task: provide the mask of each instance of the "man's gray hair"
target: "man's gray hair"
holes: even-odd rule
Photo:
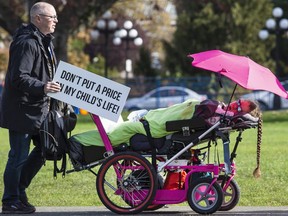
[[[44,2],[40,2],[36,3],[31,7],[30,12],[30,18],[32,22],[34,16],[39,14],[43,14],[45,13],[45,9],[48,7],[52,6],[53,7],[51,4]]]

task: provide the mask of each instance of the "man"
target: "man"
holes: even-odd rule
[[[0,115],[0,127],[7,128],[9,132],[10,150],[8,155],[8,159],[4,173],[4,193],[2,199],[2,214],[28,214],[36,211],[35,207],[29,203],[25,190],[29,185],[34,177],[43,165],[43,161],[41,153],[39,129],[43,121],[46,117],[50,108],[51,100],[47,95],[48,92],[60,92],[60,84],[52,82],[56,66],[56,60],[54,55],[52,42],[53,36],[51,35],[55,30],[56,25],[58,21],[55,8],[50,4],[42,2],[38,2],[31,7],[30,14],[30,24],[21,26],[16,32],[10,47],[10,53],[8,67],[3,91]],[[29,155],[31,139],[36,146]]]

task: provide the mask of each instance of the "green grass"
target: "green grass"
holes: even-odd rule
[[[236,161],[237,167],[237,173],[235,178],[241,189],[241,197],[238,206],[288,206],[288,201],[285,197],[288,192],[287,182],[288,176],[288,161],[287,157],[288,151],[288,140],[287,142],[288,132],[287,126],[288,118],[288,111],[264,112],[264,120],[261,157],[261,167],[262,175],[260,179],[255,179],[252,174],[256,164],[256,137],[257,129],[246,130],[243,134],[243,139],[238,148]],[[31,202],[37,206],[93,206],[102,205],[97,195],[95,186],[97,177],[88,171],[83,171],[66,175],[64,179],[60,174],[57,179],[53,179],[53,169],[52,162],[48,161],[35,178],[27,191]],[[0,128],[0,193],[2,196],[3,190],[3,174],[7,159],[9,147],[7,130]],[[73,133],[78,133],[96,128],[90,117],[81,116]],[[236,133],[231,133],[231,141],[235,141]],[[222,146],[220,140],[217,147],[221,152]],[[68,163],[68,169],[73,167]]]

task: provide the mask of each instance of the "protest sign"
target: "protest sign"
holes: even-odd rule
[[[61,87],[61,91],[56,93],[48,93],[49,96],[72,105],[85,110],[89,112],[116,122],[121,114],[130,90],[130,88],[126,86],[95,74],[62,61],[60,61],[55,74],[53,81],[59,83]]]

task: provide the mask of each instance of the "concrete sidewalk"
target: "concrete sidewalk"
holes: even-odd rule
[[[38,209],[34,215],[48,216],[57,215],[64,216],[68,216],[97,215],[117,215],[106,208],[102,206],[93,207],[89,206],[85,207],[81,206],[82,207],[35,207]],[[255,207],[250,207],[240,206],[228,211],[219,211],[214,213],[213,215],[223,215],[227,216],[246,215],[254,216],[255,215],[260,216],[266,215],[272,216],[277,215],[281,216],[288,215],[288,206],[274,207],[259,206]],[[143,215],[147,216],[152,215],[162,216],[173,215],[177,214],[178,215],[199,215],[193,211],[189,206],[184,206],[170,205],[160,209],[156,211],[145,211],[136,215]]]

